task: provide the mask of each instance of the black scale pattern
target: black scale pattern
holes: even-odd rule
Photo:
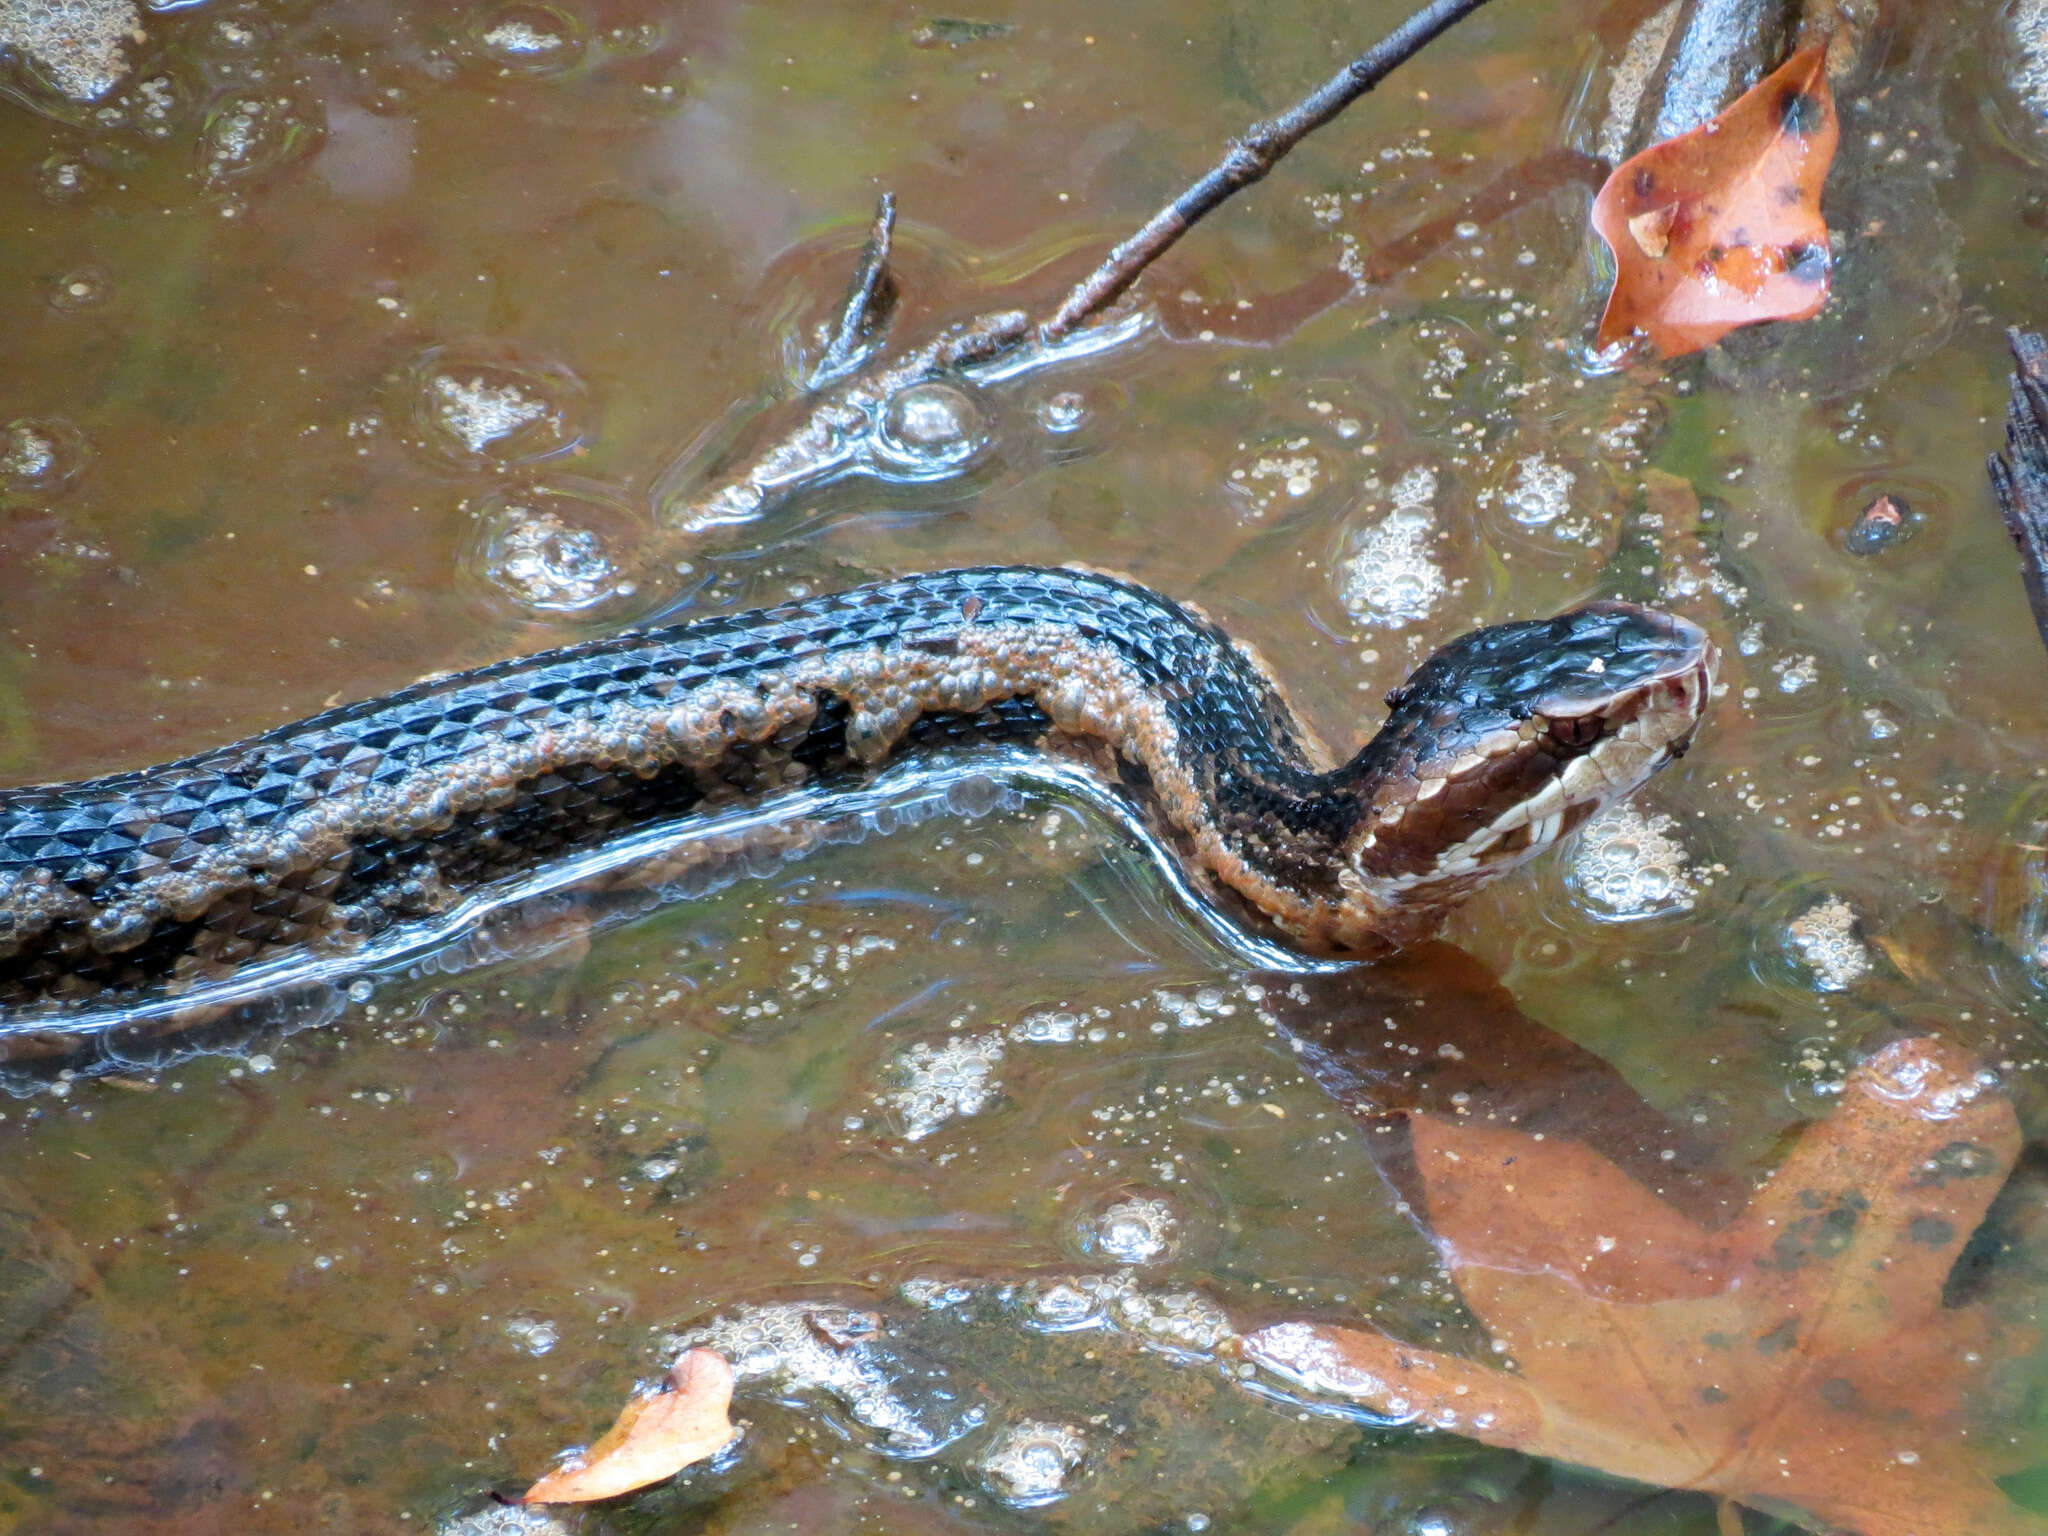
[[[9,881],[41,873],[102,905],[150,870],[185,868],[221,839],[274,825],[331,795],[399,780],[626,706],[644,708],[718,678],[753,684],[801,657],[897,643],[943,652],[965,623],[1059,625],[1077,640],[1112,646],[1166,703],[1207,800],[1252,827],[1283,823],[1323,844],[1349,822],[1349,808],[1317,798],[1286,707],[1226,636],[1165,597],[1114,578],[1056,569],[982,568],[910,577],[751,613],[715,617],[520,658],[332,710],[240,743],[156,767],[76,783],[0,791],[0,952],[0,1003],[103,1000],[164,980],[205,936],[215,970],[327,933],[338,906],[358,933],[433,908],[438,900],[703,801],[701,776],[672,767],[648,777],[589,765],[523,782],[513,803],[413,839],[362,837],[339,862],[250,884],[197,921],[162,920],[142,941],[113,949],[96,946],[76,918],[19,938]],[[854,772],[844,741],[845,709],[832,701],[794,738],[730,754],[719,770],[735,799],[760,793],[792,758],[816,776]],[[962,717],[927,717],[896,750],[1039,735],[1046,720],[1030,703],[1016,700]]]

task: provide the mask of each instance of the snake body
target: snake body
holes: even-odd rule
[[[1084,756],[1145,804],[1188,865],[1307,950],[1373,956],[1431,933],[1451,905],[1641,781],[1690,740],[1712,682],[1713,648],[1689,622],[1620,603],[1473,632],[1430,659],[1392,699],[1387,723],[1350,761],[1336,765],[1298,723],[1263,664],[1194,611],[1123,579],[1064,569],[992,567],[937,573],[570,646],[415,685],[172,763],[80,782],[0,791],[0,1023],[182,991],[287,951],[330,953],[634,826],[867,772],[902,753],[1003,740]]]

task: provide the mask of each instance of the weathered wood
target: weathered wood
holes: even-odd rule
[[[1987,459],[1987,468],[2004,523],[2019,551],[2022,577],[2037,630],[2048,646],[2048,343],[2040,334],[2012,327],[2006,337],[2018,369],[2010,376],[2005,449]]]

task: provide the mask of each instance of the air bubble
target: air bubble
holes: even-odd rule
[[[1050,395],[1038,405],[1036,415],[1040,426],[1048,432],[1063,435],[1076,431],[1088,422],[1090,415],[1087,398],[1078,391],[1066,390]]]
[[[877,452],[895,469],[912,479],[936,478],[950,473],[979,455],[990,443],[987,413],[973,394],[957,384],[925,381],[898,392],[889,401],[874,441]]]
[[[56,278],[49,288],[48,299],[51,307],[61,312],[76,312],[92,308],[104,303],[111,293],[111,284],[105,270],[94,265],[69,271]]]
[[[1851,555],[1868,556],[1884,553],[1910,539],[1921,521],[1920,515],[1904,496],[1881,493],[1870,500],[1859,512],[1842,536],[1843,546]]]
[[[1894,564],[1904,546],[1913,545],[1913,561],[1923,562],[1937,552],[1953,519],[1948,488],[1929,478],[1889,468],[1881,472],[1867,472],[1848,477],[1839,484],[1822,513],[1827,521],[1821,530],[1839,550],[1879,568]]]

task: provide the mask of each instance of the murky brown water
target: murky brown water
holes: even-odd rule
[[[359,986],[324,1025],[237,1054],[5,1102],[0,1128],[0,1529],[374,1530],[1711,1532],[1715,1507],[1403,1428],[1378,1428],[1251,1394],[1208,1359],[1219,1326],[1308,1315],[1484,1351],[1428,1246],[1394,1205],[1349,1109],[1303,1076],[1283,1029],[1504,1055],[1444,1090],[1485,1095],[1526,1073],[1702,1209],[1759,1176],[1869,1043],[1924,1029],[1986,1052],[2040,1133],[2043,740],[2048,670],[1982,478],[2003,401],[2002,323],[2039,322],[2044,137],[2033,136],[1988,6],[1888,40],[1886,89],[1849,101],[1830,216],[1853,232],[1829,318],[1713,362],[1600,379],[1577,366],[1599,300],[1582,232],[1589,187],[1546,153],[1591,145],[1605,79],[1588,20],[1509,0],[1469,22],[1193,236],[1149,280],[1160,323],[1116,355],[969,392],[990,445],[962,481],[849,480],[759,524],[681,543],[654,536],[653,507],[751,404],[789,392],[810,324],[835,302],[879,187],[899,196],[904,338],[999,301],[1045,304],[1254,115],[1277,108],[1392,23],[1402,5],[1042,6],[960,29],[906,5],[191,5],[142,13],[124,73],[93,101],[92,27],[61,52],[47,5],[0,0],[0,423],[0,612],[0,775],[28,783],[165,759],[345,698],[632,621],[969,561],[1088,561],[1193,599],[1272,657],[1306,716],[1348,746],[1414,659],[1471,623],[1659,590],[1724,643],[1728,689],[1696,751],[1594,837],[1474,903],[1442,945],[1382,971],[1299,977],[1243,973],[1098,812],[1028,793],[906,823],[596,930],[573,903],[541,909],[498,963]],[[683,1331],[711,1322],[758,1357],[741,1448],[714,1469],[555,1526],[489,1505],[599,1430]],[[2048,1505],[2039,1374],[2016,1331],[1976,1431],[2020,1495]],[[2017,1330],[2040,1301],[2039,1168],[2024,1162],[1976,1282]],[[1910,539],[1859,555],[1844,532],[1880,489],[1913,504]],[[808,1305],[881,1312],[880,1342],[839,1348]],[[1407,1102],[1392,1074],[1363,1107]]]

